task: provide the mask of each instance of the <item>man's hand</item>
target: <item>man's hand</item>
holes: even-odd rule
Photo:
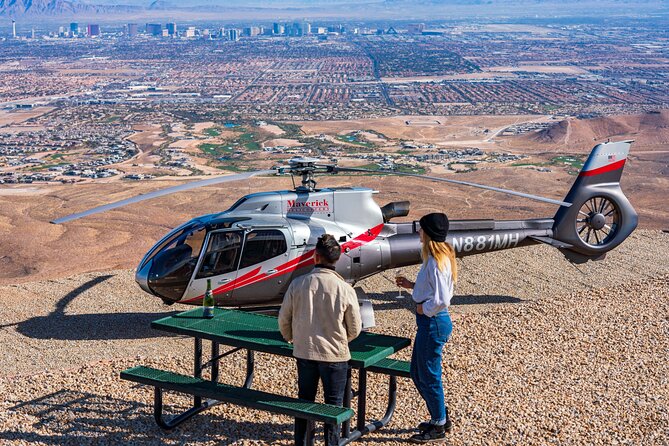
[[[416,312],[417,314],[422,315],[424,314],[423,309],[423,304],[417,304],[416,308]]]

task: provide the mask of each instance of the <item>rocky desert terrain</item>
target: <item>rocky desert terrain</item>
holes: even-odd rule
[[[459,262],[460,278],[451,310],[456,328],[444,354],[444,381],[455,428],[447,443],[455,445],[669,445],[669,241],[668,162],[666,137],[645,137],[646,130],[661,123],[619,118],[582,128],[583,122],[568,122],[531,137],[496,139],[498,145],[544,159],[555,152],[588,154],[593,138],[638,139],[625,169],[622,187],[641,216],[639,228],[604,260],[576,266],[569,264],[557,250],[542,245],[467,258]],[[119,371],[139,363],[188,374],[192,366],[192,341],[149,329],[151,321],[188,307],[168,307],[139,289],[133,278],[133,268],[157,239],[188,218],[226,208],[241,196],[255,191],[290,188],[290,178],[265,177],[168,196],[62,225],[49,224],[50,219],[178,183],[174,178],[132,183],[93,183],[69,185],[26,185],[0,188],[0,346],[0,444],[18,445],[183,444],[292,444],[292,419],[226,405],[217,406],[170,433],[162,432],[152,421],[152,389],[119,380]],[[450,188],[442,184],[379,176],[322,178],[320,186],[363,185],[379,190],[378,203],[411,199],[410,220],[432,211],[446,211],[452,219],[551,217],[556,209],[543,203],[525,202],[489,192]],[[458,174],[459,178],[561,199],[575,177],[562,169],[543,172],[502,167]],[[376,312],[377,332],[412,337],[415,331],[410,299],[397,299],[391,270],[362,281],[359,285],[371,296]],[[390,426],[365,438],[362,443],[386,445],[401,444],[428,414],[410,380],[400,379],[398,408]],[[288,396],[296,393],[294,361],[258,354],[256,389],[282,389]],[[385,378],[371,377],[372,417],[381,417],[385,404]],[[243,372],[244,357],[235,353],[223,366],[224,381],[239,385]],[[176,413],[187,405],[188,399],[169,394],[169,411]],[[423,129],[428,142],[443,132]],[[409,359],[411,348],[399,353],[398,358]],[[403,271],[410,276],[417,272],[417,266]]]
[[[669,274],[666,253],[669,248],[669,234],[640,229],[603,261],[572,268],[555,249],[539,246],[465,259],[460,264],[460,280],[451,310],[456,328],[443,357],[446,392],[455,427],[447,444],[666,445],[669,432]],[[184,444],[292,444],[292,419],[221,404],[170,433],[161,432],[152,419],[152,389],[119,380],[119,371],[141,363],[187,374],[191,370],[192,340],[150,330],[149,322],[183,308],[166,307],[137,288],[131,270],[114,270],[0,287],[3,355],[0,364],[0,443],[13,445]],[[410,300],[397,298],[391,270],[360,282],[374,301],[378,332],[412,337],[415,330]],[[401,445],[417,423],[428,415],[410,380],[400,379],[398,409],[390,426],[362,440],[364,444]],[[255,388],[270,390],[281,389],[288,395],[296,392],[294,363],[289,359],[258,354]],[[386,380],[373,375],[368,386],[372,395],[371,417],[383,415]],[[240,384],[245,360],[238,352],[223,363],[224,382]],[[169,411],[182,411],[189,400],[170,394]],[[408,360],[410,348],[397,355]],[[415,275],[416,267],[404,271]]]

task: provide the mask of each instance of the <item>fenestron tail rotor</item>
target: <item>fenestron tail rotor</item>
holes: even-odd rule
[[[615,238],[619,229],[621,220],[621,212],[615,201],[603,196],[593,196],[584,202],[579,211],[579,217],[576,221],[576,229],[580,239],[587,245],[594,247],[601,247],[606,245]]]

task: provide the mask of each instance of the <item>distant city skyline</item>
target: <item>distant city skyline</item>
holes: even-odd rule
[[[669,4],[660,0],[637,0],[628,2],[621,0],[566,0],[562,1],[548,0],[314,0],[185,0],[181,1],[163,0],[74,0],[66,2],[56,2],[49,0],[17,0],[10,2],[0,2],[0,18],[17,19],[29,18],[34,21],[47,21],[61,17],[75,18],[98,17],[103,21],[110,21],[122,18],[138,21],[177,21],[212,20],[224,18],[231,20],[255,19],[260,20],[291,20],[299,18],[320,19],[348,19],[365,20],[376,19],[417,20],[498,17],[526,17],[531,18],[576,17],[641,16],[649,14],[669,14]]]

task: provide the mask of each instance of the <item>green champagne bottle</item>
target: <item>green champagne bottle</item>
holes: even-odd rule
[[[207,288],[203,300],[203,317],[208,318],[213,318],[214,298],[213,293],[211,285],[211,279],[207,279]]]

